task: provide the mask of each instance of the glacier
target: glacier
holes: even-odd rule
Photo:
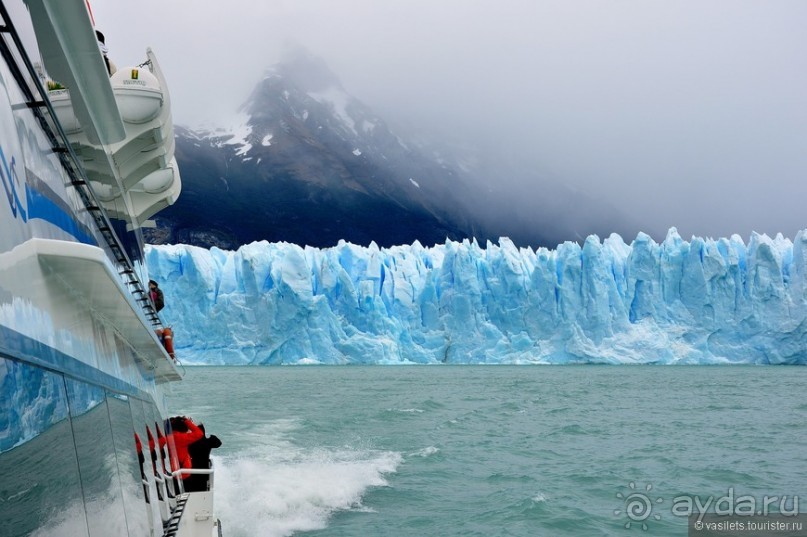
[[[364,247],[344,242],[323,250],[286,243],[255,242],[233,251],[178,245],[146,246],[146,262],[151,277],[159,282],[165,296],[164,322],[173,327],[178,358],[185,364],[487,364],[807,364],[807,230],[800,231],[793,240],[752,233],[747,246],[739,235],[715,240],[695,237],[686,242],[673,227],[660,245],[641,232],[629,245],[616,233],[603,240],[591,235],[582,243],[566,242],[553,249],[518,248],[507,238],[482,246],[475,241],[451,242],[425,247],[418,243],[390,248]]]

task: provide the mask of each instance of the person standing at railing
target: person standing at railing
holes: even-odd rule
[[[220,447],[222,444],[221,440],[215,435],[206,436],[204,425],[200,423],[198,426],[203,432],[203,437],[188,446],[188,451],[191,458],[192,468],[196,469],[209,470],[211,467],[210,454],[212,449]],[[201,474],[196,474],[189,477],[184,483],[185,492],[208,491],[209,475]]]
[[[167,436],[170,454],[171,468],[174,473],[180,469],[192,469],[192,463],[190,455],[187,447],[204,436],[204,432],[189,418],[183,416],[170,418],[170,432]],[[184,484],[190,476],[189,474],[182,474],[181,479]]]
[[[109,76],[112,76],[117,70],[115,65],[108,57],[108,48],[105,43],[105,37],[103,33],[98,30],[95,30],[98,45],[103,57]]]
[[[148,284],[149,288],[149,297],[156,311],[158,312],[162,310],[164,306],[164,296],[162,291],[159,287],[158,283],[154,280],[149,280]]]

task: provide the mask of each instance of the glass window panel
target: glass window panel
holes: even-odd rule
[[[139,400],[134,398],[130,398],[130,406],[135,433],[140,440],[142,446],[143,462],[143,476],[147,483],[144,487],[146,506],[145,510],[150,520],[155,521],[161,520],[156,487],[151,469],[151,463],[148,439],[147,425],[149,421],[144,412],[144,404]]]
[[[130,534],[135,535],[148,535],[150,530],[150,523],[148,517],[148,511],[144,509],[145,501],[139,462],[133,431],[133,423],[128,396],[108,392],[107,401],[112,429],[112,434],[116,453],[124,505]]]
[[[85,507],[91,537],[103,537],[128,536],[125,511],[118,473],[117,458],[106,400],[106,392],[98,387],[71,379],[66,379],[66,384],[74,436],[79,465]]]
[[[153,431],[153,425],[149,424],[146,428],[148,440],[148,456],[149,462],[147,471],[153,480],[156,488],[156,498],[162,520],[167,521],[170,515],[170,508],[167,503],[167,493],[162,480],[162,476],[158,468],[158,442],[156,434]],[[144,403],[144,410],[147,410],[147,405]],[[146,419],[150,419],[147,414]]]
[[[156,458],[157,471],[161,473],[165,480],[167,488],[167,495],[169,499],[179,493],[178,489],[178,485],[174,483],[174,479],[170,477],[171,469],[169,455],[169,448],[164,428],[165,423],[156,406],[157,405],[146,405],[152,417],[152,422],[154,433],[157,438],[156,450],[157,460]]]
[[[33,535],[40,537],[88,537],[87,522],[82,497],[79,470],[68,411],[68,403],[63,376],[27,364],[0,358],[0,477],[0,537],[13,537]]]

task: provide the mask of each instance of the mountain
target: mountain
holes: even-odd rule
[[[242,123],[235,129],[203,132],[177,127],[176,152],[183,178],[183,191],[179,201],[158,216],[158,227],[148,232],[147,240],[154,243],[175,242],[230,248],[256,240],[284,241],[319,246],[334,245],[342,238],[362,245],[373,241],[385,245],[422,241],[428,244],[475,235],[479,232],[463,184],[454,170],[426,157],[393,134],[381,118],[344,91],[339,81],[322,61],[308,55],[302,55],[267,72],[242,108]]]
[[[591,235],[582,246],[570,241],[553,250],[518,248],[508,239],[481,247],[477,242],[448,242],[429,248],[416,244],[389,248],[361,247],[346,243],[324,249],[260,241],[229,252],[178,245],[152,246],[145,251],[149,273],[163,285],[166,306],[160,315],[174,327],[177,351],[186,363],[231,364],[372,363],[561,363],[806,364],[807,355],[807,230],[799,232],[793,241],[754,234],[746,246],[739,236],[717,240],[696,238],[685,242],[673,228],[660,245],[642,233],[629,246],[615,233],[602,241]]]
[[[236,127],[201,130],[176,127],[176,155],[183,177],[183,191],[177,203],[158,214],[156,227],[144,231],[150,244],[178,243],[230,249],[258,240],[282,241],[319,247],[334,246],[340,239],[361,245],[374,241],[381,246],[419,242],[428,245],[473,237],[483,241],[509,235],[520,245],[552,246],[567,239],[580,239],[590,233],[623,231],[613,223],[621,220],[614,212],[594,226],[584,216],[604,212],[585,209],[596,204],[559,186],[545,186],[515,198],[496,180],[496,169],[487,174],[476,155],[454,155],[402,139],[368,107],[345,91],[338,78],[322,60],[300,50],[268,71],[241,108]]]

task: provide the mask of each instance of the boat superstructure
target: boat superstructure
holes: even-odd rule
[[[181,380],[181,366],[167,353],[160,338],[164,327],[148,295],[141,230],[156,212],[174,202],[182,188],[174,154],[174,139],[167,85],[154,53],[148,49],[141,64],[118,69],[110,78],[85,0],[6,0],[0,3],[0,188],[0,522],[0,536],[219,536],[222,528],[213,513],[212,491],[184,493],[180,472],[170,469],[171,431],[166,429],[164,390],[168,383]]]

